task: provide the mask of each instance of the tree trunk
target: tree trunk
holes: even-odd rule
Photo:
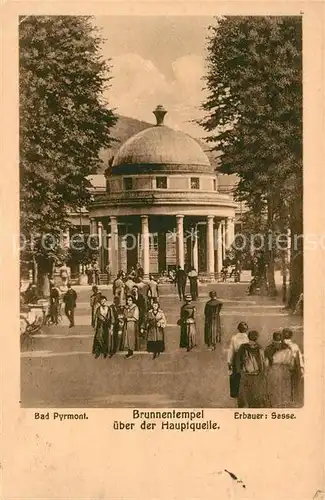
[[[40,298],[48,298],[50,295],[49,279],[49,275],[45,270],[38,267],[38,277],[37,286],[38,294]]]
[[[302,200],[302,196],[297,196],[291,208],[290,219],[291,241],[290,264],[290,272],[289,297],[288,306],[294,310],[300,295],[303,291],[303,219]]]
[[[286,303],[287,299],[287,255],[287,250],[282,250],[281,253],[281,260],[282,280],[282,299],[283,303]]]
[[[275,262],[274,244],[273,240],[274,236],[274,221],[273,200],[269,197],[267,205],[267,223],[268,231],[266,237],[267,238],[266,245],[267,274],[268,290],[268,294],[273,297],[277,295],[275,280],[274,272],[275,272],[274,260]]]
[[[33,260],[32,277],[32,283],[37,285],[38,279],[38,268],[37,263],[35,257],[36,256],[33,256]]]
[[[37,290],[39,298],[48,298],[50,295],[49,276],[51,269],[51,263],[43,256],[37,259]]]

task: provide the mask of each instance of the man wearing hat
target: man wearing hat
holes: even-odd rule
[[[184,299],[185,301],[185,292],[186,286],[187,276],[184,269],[181,268],[179,265],[176,271],[175,281],[177,286],[178,293],[180,300]]]
[[[180,334],[180,348],[186,348],[188,352],[196,345],[196,309],[192,302],[192,297],[188,293],[185,297],[185,304],[181,307],[180,316],[178,323],[181,329]]]

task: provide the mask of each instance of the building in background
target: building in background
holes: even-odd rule
[[[132,127],[127,127],[120,134],[125,141],[113,153],[115,157],[107,156],[108,152],[102,153],[108,167],[100,174],[91,177],[93,199],[89,212],[70,213],[71,233],[81,231],[85,234],[97,234],[102,247],[99,252],[99,264],[102,273],[108,266],[113,279],[119,270],[127,271],[139,262],[146,277],[150,273],[158,274],[169,270],[177,265],[184,267],[192,266],[209,279],[213,279],[220,273],[227,248],[231,246],[235,236],[235,230],[240,230],[240,216],[243,209],[232,199],[237,177],[217,174],[218,158],[206,149],[202,143],[182,132],[173,130],[163,124],[166,111],[161,105],[154,110],[156,125],[140,123],[140,133],[130,134]],[[78,273],[78,266],[71,262],[72,274]]]

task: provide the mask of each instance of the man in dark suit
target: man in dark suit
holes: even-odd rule
[[[185,270],[182,269],[181,266],[177,266],[175,281],[177,285],[178,293],[180,300],[185,300],[185,293],[187,277]]]
[[[63,298],[63,300],[65,304],[65,313],[70,323],[69,328],[73,327],[74,325],[74,312],[76,305],[77,295],[76,291],[72,288],[70,282],[68,285],[68,289]]]

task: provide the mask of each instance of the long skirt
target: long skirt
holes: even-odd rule
[[[190,293],[191,295],[193,300],[196,300],[198,297],[198,282],[197,277],[193,278],[189,278],[190,284]]]
[[[96,308],[94,304],[91,308],[91,325],[94,329],[95,325],[95,321],[96,317],[95,314]]]
[[[124,346],[126,350],[129,350],[134,351],[138,349],[139,340],[138,335],[138,322],[134,321],[127,321],[125,329],[125,337]]]
[[[266,378],[264,373],[253,375],[242,373],[241,375],[240,382],[238,398],[238,408],[263,408],[268,407],[267,394]]]
[[[114,330],[113,337],[113,352],[115,353],[119,351],[123,351],[125,342],[123,330],[115,328]]]
[[[93,354],[100,355],[100,354],[107,355],[110,347],[108,327],[107,323],[98,320],[95,334],[93,344],[93,348],[92,350]]]
[[[291,375],[289,368],[285,365],[277,364],[273,364],[269,369],[267,373],[267,390],[269,405],[269,407],[274,408],[288,408],[292,407],[292,398]]]
[[[159,328],[153,327],[154,328],[149,328],[148,332],[147,347],[147,351],[153,353],[155,353],[164,352],[165,348],[164,335],[164,330],[163,328]]]
[[[119,298],[119,306],[125,306],[126,302],[125,292],[124,287],[122,288],[118,288],[115,292],[115,296]]]
[[[291,372],[291,400],[294,407],[299,407],[303,405],[304,395],[304,388],[303,379],[301,376],[300,368],[299,370],[298,368]]]
[[[221,327],[220,314],[214,314],[210,317],[205,319],[205,329],[204,331],[205,343],[208,347],[213,346],[217,343],[222,341],[221,340]]]
[[[196,344],[196,327],[195,323],[184,323],[181,325],[180,340],[180,348],[193,348]]]

